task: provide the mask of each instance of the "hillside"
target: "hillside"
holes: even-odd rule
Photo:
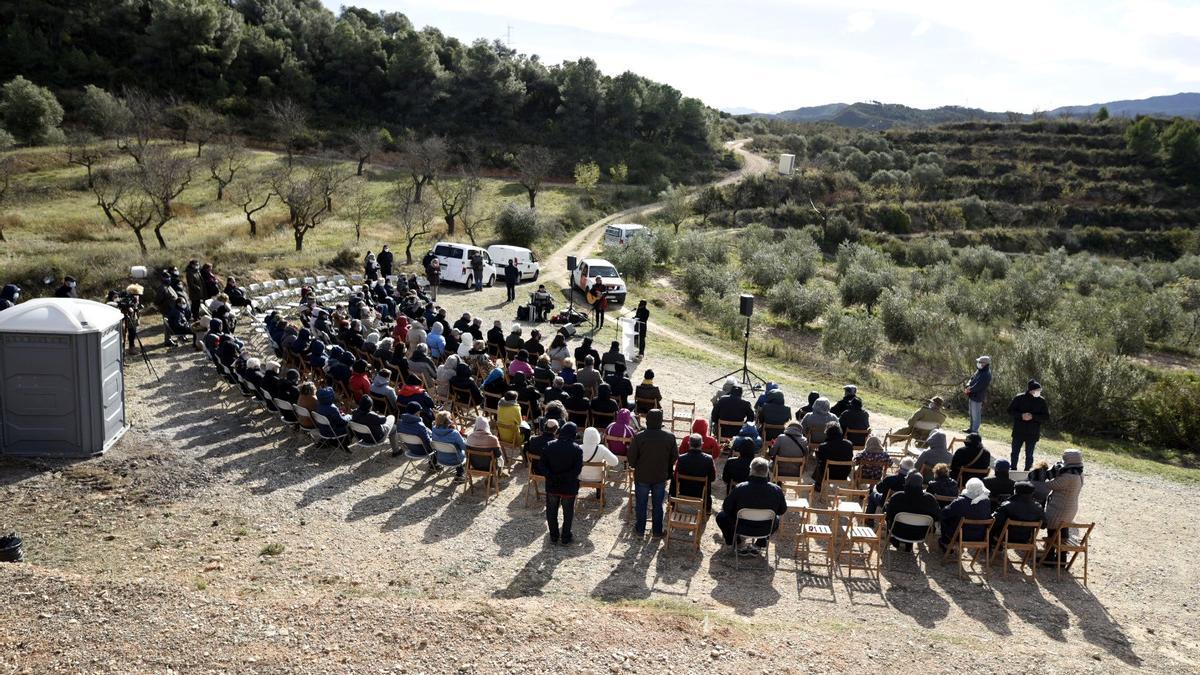
[[[1110,115],[1128,117],[1134,117],[1138,115],[1200,117],[1200,93],[1180,93],[1172,95],[1151,97],[1143,99],[1110,101],[1106,103],[1096,103],[1089,105],[1067,106],[1054,109],[1046,113],[1051,116],[1061,116],[1090,117],[1095,115],[1101,107],[1107,108]]]

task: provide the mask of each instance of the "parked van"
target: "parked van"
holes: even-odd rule
[[[520,281],[535,280],[540,276],[540,265],[534,253],[529,249],[521,247],[506,245],[491,245],[486,249],[498,270],[502,268],[511,260],[515,260],[520,273]]]
[[[604,238],[604,245],[611,247],[625,246],[632,238],[649,234],[649,230],[645,226],[638,224],[611,224],[606,227]]]
[[[439,259],[441,267],[441,281],[463,284],[467,286],[474,286],[474,274],[471,264],[471,255],[478,250],[483,257],[483,284],[489,287],[493,285],[497,272],[491,258],[486,250],[476,246],[455,242],[438,242],[432,249],[435,256]]]

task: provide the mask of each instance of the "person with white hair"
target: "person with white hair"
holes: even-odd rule
[[[768,480],[770,461],[759,456],[751,462],[749,480],[736,486],[725,498],[721,511],[717,513],[716,520],[727,545],[733,545],[735,524],[742,539],[739,543],[738,555],[755,555],[758,549],[766,546],[766,538],[778,529],[780,518],[787,512],[787,503],[782,489]],[[737,523],[738,512],[743,509],[769,509],[777,515],[770,521],[745,521]],[[742,546],[742,542],[752,542],[752,545]]]
[[[941,515],[941,530],[938,542],[940,548],[944,553],[959,526],[960,521],[964,519],[979,520],[991,519],[992,509],[989,492],[980,478],[970,478],[962,494],[943,509]],[[976,525],[963,527],[962,541],[980,542],[987,536],[986,528]]]
[[[970,422],[969,427],[963,431],[967,433],[978,433],[982,419],[982,410],[992,379],[990,368],[991,360],[990,356],[982,355],[976,359],[976,370],[966,384],[964,388],[964,394],[968,397]]]

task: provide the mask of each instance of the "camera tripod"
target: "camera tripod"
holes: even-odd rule
[[[154,377],[157,382],[162,380],[156,371],[147,353],[136,327],[134,327],[133,333],[134,339],[138,347],[139,353],[149,372]]]

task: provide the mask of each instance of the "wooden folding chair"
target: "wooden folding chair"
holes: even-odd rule
[[[1095,526],[1094,522],[1090,523],[1071,523],[1042,539],[1048,547],[1039,560],[1039,564],[1043,564],[1051,552],[1058,554],[1062,552],[1072,553],[1065,565],[1060,562],[1056,567],[1056,579],[1061,580],[1062,571],[1066,569],[1070,577],[1070,569],[1079,555],[1083,555],[1084,572],[1083,577],[1084,586],[1087,587],[1088,581],[1088,557],[1090,536]],[[1082,536],[1074,541],[1063,539],[1062,533],[1072,529],[1083,530]]]
[[[593,469],[599,471],[599,479],[587,480],[579,479],[580,492],[593,489],[598,491],[599,497],[598,504],[601,511],[606,505],[606,497],[607,473],[608,465],[603,462],[584,462],[583,466],[584,470]],[[577,505],[585,504],[588,500],[580,498],[576,500]]]
[[[684,435],[692,433],[692,427],[695,417],[695,403],[691,402],[672,400],[671,403],[670,420],[672,433],[678,436],[681,431]],[[682,430],[678,425],[683,424]]]
[[[798,559],[802,556],[806,564],[811,565],[810,556],[813,550],[810,542],[823,542],[825,547],[824,553],[829,576],[832,577],[837,557],[837,525],[839,521],[839,512],[831,509],[806,508],[801,513],[801,519],[796,538],[794,556]],[[819,522],[821,518],[825,518],[828,524],[824,525]]]
[[[786,424],[763,424],[760,428],[760,434],[763,442],[762,445],[763,449],[770,448],[778,436],[784,432],[786,428]]]
[[[506,466],[511,468],[520,458],[521,445],[513,443],[505,439],[521,439],[520,425],[512,423],[502,423],[496,422],[496,435],[500,440],[501,450],[505,457],[505,462]]]
[[[971,567],[979,563],[981,553],[984,567],[984,574],[987,575],[990,571],[990,530],[993,523],[993,519],[969,519],[963,518],[959,522],[943,556],[943,562],[948,562],[953,554],[960,578],[963,574],[962,557],[967,551],[971,551]],[[963,532],[965,527],[974,527],[976,526],[984,528],[982,540],[963,540]]]
[[[693,483],[699,484],[700,497],[679,495],[669,498],[666,519],[666,548],[670,547],[671,542],[676,539],[690,542],[695,551],[699,553],[700,543],[708,519],[707,498],[709,485],[706,478],[683,475],[676,475],[677,486]],[[672,531],[690,532],[692,537],[672,537]],[[692,490],[678,489],[678,492],[692,492]]]
[[[848,575],[852,576],[855,569],[860,569],[869,573],[873,570],[879,573],[886,532],[885,514],[875,514],[857,513],[849,515],[848,525],[839,534],[841,545],[839,553],[846,553]],[[862,566],[855,566],[855,556],[861,557]],[[870,563],[874,557],[874,566]]]
[[[384,415],[393,414],[393,411],[391,403],[389,399],[381,394],[370,392],[369,395],[372,401],[372,408],[373,412]]]
[[[595,427],[599,430],[605,430],[613,421],[615,413],[610,413],[595,411],[591,411],[589,415],[589,426]]]
[[[625,471],[626,507],[625,511],[630,523],[634,522],[636,494],[636,471],[630,467]]]
[[[959,474],[956,478],[960,487],[961,488],[965,487],[967,481],[971,478],[979,477],[981,480],[987,477],[990,471],[988,468],[975,469],[963,467],[965,468],[960,469]]]
[[[1010,560],[1009,551],[1018,551],[1020,565],[1018,569],[1023,573],[1026,567],[1029,567],[1030,578],[1036,579],[1037,567],[1037,536],[1042,524],[1038,521],[1028,521],[1006,520],[1000,532],[992,551],[991,558],[995,559],[998,555],[1002,556],[1002,576],[1006,578]],[[1010,533],[1012,529],[1021,530],[1028,530],[1029,534],[1027,543],[1011,542]]]
[[[838,489],[852,489],[854,484],[854,479],[853,474],[854,464],[853,460],[840,461],[832,460],[827,460],[824,465],[821,484],[821,492],[827,495],[831,495]],[[830,479],[830,468],[841,467],[847,469],[847,477],[844,479]]]
[[[450,407],[452,414],[464,418],[474,413],[477,407],[472,405],[472,394],[470,389],[452,386],[450,393]]]
[[[466,475],[468,490],[473,493],[474,489],[474,478],[479,477],[484,478],[485,500],[491,495],[493,487],[497,497],[500,493],[499,482],[499,470],[494,453],[489,449],[478,449],[467,447],[466,452]],[[483,466],[487,468],[478,468]]]
[[[525,504],[527,508],[531,505],[530,500],[531,495],[539,501],[543,496],[541,488],[545,483],[545,476],[537,472],[540,456],[532,453],[526,455],[528,478],[525,494]]]
[[[793,485],[805,485],[804,479],[807,457],[790,457],[776,456],[772,463],[772,481],[782,486]],[[784,467],[788,467],[788,471],[780,471]],[[811,485],[807,486],[811,489]]]
[[[605,433],[603,435],[603,441],[607,447],[611,449],[614,443],[623,443],[626,449],[633,439],[633,435],[625,436],[616,436]],[[627,467],[626,457],[622,455],[617,455],[620,462],[617,472],[622,472],[626,471]]]
[[[733,436],[725,437],[722,432],[723,427],[733,427],[739,430],[744,425],[744,421],[724,420],[718,420],[715,425],[714,436],[718,442],[723,445],[737,435],[737,431],[733,432]]]
[[[855,454],[865,447],[866,438],[870,436],[872,430],[868,428],[866,429],[848,429],[844,430],[843,437],[848,439],[853,435],[862,435],[863,443],[852,443]]]
[[[831,493],[831,498],[834,499],[834,504],[838,504],[845,502],[856,503],[865,512],[870,492],[869,490],[864,490],[836,487],[834,492]]]

